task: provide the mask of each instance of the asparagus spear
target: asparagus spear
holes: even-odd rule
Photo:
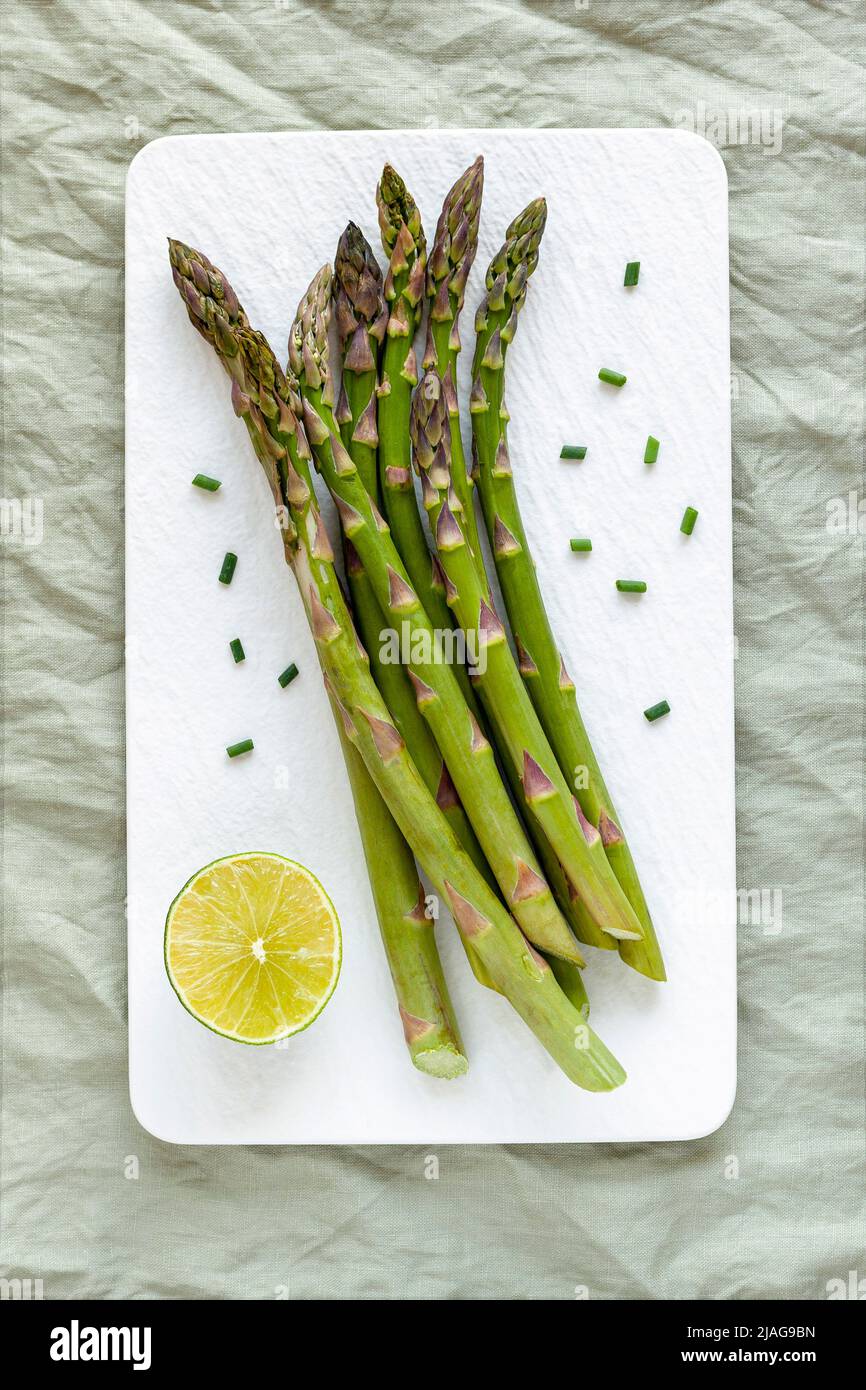
[[[574,684],[568,674],[551,629],[517,503],[507,442],[507,416],[503,396],[505,358],[526,294],[528,280],[536,266],[546,219],[546,203],[540,198],[529,204],[509,226],[504,244],[491,263],[486,276],[486,295],[476,315],[477,337],[473,367],[472,420],[477,479],[486,526],[507,611],[518,648],[521,675],[565,777],[574,784],[584,816],[598,831],[608,860],[642,928],[642,940],[619,942],[621,958],[641,973],[662,982],[666,977],[662,955],[625,835],[600,770],[578,706]],[[577,769],[585,769],[585,776],[576,777]]]
[[[389,260],[384,290],[389,312],[383,356],[379,406],[379,474],[384,510],[393,538],[427,614],[438,627],[445,627],[452,621],[440,587],[434,587],[434,571],[416,502],[412,480],[408,433],[411,392],[417,381],[417,364],[413,341],[419,323],[426,270],[426,241],[417,206],[399,174],[387,163],[375,192],[382,243]]]
[[[376,392],[379,350],[387,316],[380,270],[367,241],[352,222],[341,236],[335,260],[334,305],[342,352],[342,383],[336,414],[344,444],[374,505],[379,497],[377,457],[378,435]],[[382,661],[380,654],[384,618],[354,546],[348,537],[344,542],[346,573],[355,617],[378,685],[429,789],[435,792],[441,785],[440,806],[452,806],[458,814],[464,815],[454,794],[440,752],[420,712],[404,669],[397,663]]]
[[[388,319],[380,269],[369,245],[358,227],[350,221],[340,239],[335,258],[334,299],[335,317],[342,353],[342,381],[336,416],[343,442],[353,458],[365,487],[375,500],[378,493],[377,462],[378,431],[376,393],[378,381],[378,358]]]
[[[458,255],[461,245],[466,247],[454,289],[447,298],[439,285],[440,309],[443,314],[454,312],[454,320],[429,318],[426,366],[435,353],[436,366],[450,386],[454,381],[459,340],[456,316],[462,304],[465,281],[476,252],[482,165],[467,170],[446,198],[433,252],[442,266]],[[394,538],[417,592],[432,618],[435,614],[426,596],[429,582],[429,552],[416,507],[409,469],[410,458],[408,439],[410,384],[402,386],[396,444],[400,470],[384,469],[386,512]],[[391,279],[392,290],[409,281],[406,263],[410,258],[400,239],[413,246],[420,231],[420,216],[401,178],[387,165],[377,195],[384,248],[389,252],[395,248],[399,273]],[[528,826],[547,879],[566,920],[588,940],[601,949],[616,949],[613,939],[593,927],[554,854],[534,821]],[[489,589],[478,539],[472,497],[473,481],[466,477],[456,393],[448,393],[452,416],[452,445],[459,450],[459,463],[454,468],[458,489],[460,480],[465,480],[464,512],[469,518],[480,577],[485,589]],[[453,618],[444,601],[444,587],[436,592],[435,622],[444,628]],[[457,223],[466,185],[470,185],[465,201],[468,232],[460,231],[451,241],[450,226]],[[518,804],[522,797],[522,783],[507,761],[504,769]],[[405,322],[413,321],[404,308],[397,317],[397,341],[405,343]],[[398,498],[391,504],[387,483],[392,470],[401,490]],[[385,426],[380,429],[380,471],[386,445]],[[380,422],[390,409],[388,394],[380,403]],[[411,384],[417,383],[417,366],[412,352]],[[417,304],[417,293],[410,286],[410,306]],[[403,230],[403,222],[414,232],[408,237]]]
[[[342,439],[374,506],[379,500],[377,456],[378,436],[376,394],[379,348],[387,315],[379,267],[361,231],[351,222],[340,239],[335,260],[334,295],[335,313],[343,355],[342,383],[335,418],[339,420]],[[421,714],[404,669],[399,663],[383,661],[380,654],[384,618],[353,542],[346,537],[344,544],[346,573],[360,635],[369,654],[372,672],[425,783],[437,796],[440,806],[457,819],[454,828],[460,839],[464,824],[469,837],[472,833],[449,779],[442,756]]]
[[[170,245],[174,274],[194,324],[215,348],[231,376],[234,408],[243,418],[274,495],[289,512],[290,524],[282,531],[287,558],[293,569],[316,644],[330,697],[337,703],[346,736],[359,752],[397,824],[453,914],[459,932],[470,939],[500,989],[569,1078],[590,1091],[611,1091],[626,1078],[621,1067],[560,989],[548,964],[531,946],[465,854],[418,773],[370,675],[366,655],[355,637],[333,564],[333,559],[307,467],[308,444],[297,412],[300,406],[295,383],[285,377],[265,340],[226,312],[227,282],[199,255],[173,241]]]
[[[457,180],[445,198],[427,264],[427,295],[429,303],[427,338],[423,364],[425,369],[435,368],[444,384],[451,422],[453,487],[463,509],[468,545],[483,585],[488,588],[478,533],[473,501],[474,484],[467,471],[461,435],[457,389],[457,360],[461,347],[459,332],[459,315],[463,305],[468,275],[476,255],[484,173],[483,156],[479,157]]]
[[[417,1069],[433,1076],[452,1078],[466,1073],[468,1066],[435,940],[433,924],[426,914],[425,900],[412,852],[372,780],[358,751],[347,737],[337,710],[333,707],[350,784],[379,925],[398,1003],[399,1013],[410,1058]],[[569,998],[580,1000],[563,984]],[[567,981],[580,973],[572,969]]]
[[[411,1060],[418,1069],[433,1075],[447,1077],[463,1074],[468,1067],[438,954],[433,927],[418,911],[423,901],[413,854],[337,718],[382,940],[394,984],[401,1021]],[[284,519],[283,540],[290,562],[298,544],[297,529],[288,508],[288,491],[300,502],[305,490],[298,471],[303,437],[285,393],[279,394],[275,387],[282,375],[271,359],[270,350],[252,334],[245,314],[227,280],[204,256],[178,242],[168,242],[173,275],[194,328],[212,345],[232,380],[232,395],[236,410],[242,415]],[[266,423],[265,411],[273,415],[288,438],[281,445]],[[316,535],[316,545],[328,549],[323,527]],[[262,372],[276,384],[270,392],[261,380]],[[287,449],[294,462],[284,461],[279,475],[274,460],[286,460]],[[246,350],[242,353],[241,344],[247,338]]]
[[[389,263],[384,289],[389,313],[382,363],[382,377],[379,392],[379,475],[383,508],[394,541],[416,593],[433,625],[445,631],[453,624],[438,566],[429,550],[418,508],[412,477],[408,428],[412,388],[417,384],[417,362],[413,343],[420,317],[427,265],[426,242],[418,208],[399,174],[386,163],[376,193],[381,238]],[[454,669],[465,699],[476,718],[481,717],[465,668],[459,663]]]
[[[578,894],[586,918],[581,938],[595,945],[600,930],[620,940],[640,937],[640,926],[607,861],[598,830],[589,825],[564,778],[522,682],[503,627],[481,583],[469,549],[464,509],[451,485],[450,422],[445,389],[436,371],[427,371],[413,399],[411,429],[414,460],[422,476],[423,492],[440,560],[448,582],[448,599],[462,629],[479,651],[474,677],[488,715],[497,732],[502,752],[522,778],[523,802],[541,829]]]
[[[434,628],[412,587],[387,527],[365,489],[352,460],[340,442],[332,412],[333,392],[328,346],[331,288],[330,266],[320,269],[301,301],[289,339],[290,369],[299,381],[305,427],[318,468],[334,498],[346,532],[356,548],[380,606],[402,646],[420,709],[433,733],[478,840],[510,909],[532,943],[581,964],[581,951],[558,908],[497,769],[493,751],[462,696],[452,665],[442,647],[443,634]]]
[[[335,259],[335,314],[341,346],[342,384],[335,417],[340,421],[342,439],[373,502],[379,497],[377,460],[378,432],[376,389],[381,342],[387,317],[381,272],[369,245],[357,225],[350,222],[340,239]],[[372,674],[429,790],[433,792],[457,835],[479,869],[493,880],[431,732],[420,713],[403,665],[381,661],[380,652],[383,616],[354,546],[344,535],[344,558],[352,608],[362,641],[370,657]],[[474,974],[482,985],[493,987],[476,954],[467,946],[467,955]]]

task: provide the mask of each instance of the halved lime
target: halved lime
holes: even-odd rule
[[[165,931],[165,962],[169,979],[184,1007],[204,1025],[223,1036],[248,1044],[265,1045],[303,1030],[315,1020],[334,991],[340,971],[342,951],[340,925],[332,903],[314,875],[302,865],[273,853],[250,852],[223,857],[200,869],[179,892],[168,912]]]

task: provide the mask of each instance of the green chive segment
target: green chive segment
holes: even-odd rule
[[[249,752],[253,750],[254,744],[252,738],[248,738],[232,745],[226,747],[226,751],[229,758],[233,758]]]
[[[219,582],[225,585],[231,584],[237,563],[238,556],[231,552],[226,552],[219,575]]]
[[[607,368],[601,368],[598,373],[598,378],[602,381],[617,387],[621,387],[626,383],[627,379],[626,375],[620,373]]]
[[[570,541],[570,548],[572,552],[590,552],[592,549],[592,541],[588,538],[572,538]]]
[[[644,464],[653,464],[657,461],[660,445],[659,440],[650,435],[647,440],[644,457]]]
[[[298,675],[298,669],[295,663],[291,663],[278,677],[278,682],[282,688],[286,688]]]
[[[245,661],[245,652],[241,640],[235,637],[230,643],[230,649],[235,662],[238,663]]]
[[[627,263],[623,282],[625,287],[633,287],[638,284],[640,268],[640,261],[633,261]]]
[[[192,485],[206,491],[215,492],[221,487],[221,480],[216,479],[204,474],[197,474],[192,480]]]
[[[644,710],[644,715],[648,722],[653,722],[662,717],[670,713],[670,706],[667,700],[663,700]]]
[[[680,527],[680,531],[684,534],[690,536],[693,532],[696,521],[698,517],[698,511],[689,505],[685,510]]]
[[[570,445],[566,444],[561,447],[560,459],[574,459],[581,460],[585,458],[587,451],[587,446]]]
[[[631,580],[619,579],[615,581],[617,590],[624,593],[643,593],[647,591],[647,582],[640,580]]]

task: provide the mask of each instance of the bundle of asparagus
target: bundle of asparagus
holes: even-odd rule
[[[471,403],[474,469],[465,470],[456,379],[460,314],[478,237],[484,164],[480,158],[456,181],[445,200],[429,255],[418,208],[396,170],[386,164],[376,195],[387,273],[353,222],[340,237],[334,265],[321,267],[297,307],[285,371],[264,337],[253,328],[226,278],[203,254],[173,240],[168,243],[174,278],[195,328],[215,350],[229,376],[235,412],[243,419],[283,520],[284,552],[299,586],[343,748],[380,926],[410,1057],[418,1068],[436,1076],[459,1076],[467,1064],[416,868],[419,864],[449,908],[477,980],[505,996],[567,1076],[588,1090],[611,1090],[626,1079],[620,1065],[589,1027],[581,943],[619,951],[625,962],[654,979],[665,979],[661,956],[632,861],[547,620],[514,492],[502,389],[505,357],[538,255],[547,209],[539,198],[515,219],[486,276],[486,295],[479,310]],[[343,594],[313,484],[312,461],[337,505],[349,599]],[[476,483],[518,657],[515,661],[492,595],[474,510]],[[420,384],[414,341],[428,299],[427,341]],[[340,346],[340,383],[332,368],[329,335],[333,314]],[[411,467],[419,474],[433,552],[416,501]]]

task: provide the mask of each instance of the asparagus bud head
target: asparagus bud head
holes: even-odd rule
[[[462,305],[469,272],[477,251],[484,168],[483,156],[479,156],[471,166],[459,177],[446,196],[438,222],[427,268],[427,296],[432,301],[431,312],[437,318],[456,318]]]
[[[390,259],[393,255],[399,239],[403,240],[402,254],[406,259],[406,236],[401,236],[404,228],[408,238],[408,248],[423,257],[426,253],[426,241],[419,210],[403,179],[390,164],[385,164],[376,192],[376,198],[379,224],[383,248]]]
[[[328,336],[331,316],[333,275],[330,265],[325,264],[317,273],[300,301],[289,338],[289,365],[293,374],[311,389],[321,389],[324,401],[329,405],[334,405],[333,387]]]
[[[282,533],[287,559],[292,561],[297,551],[298,533],[288,514],[290,492],[296,492],[299,480],[287,458],[287,446],[290,439],[300,455],[307,444],[297,417],[296,385],[283,371],[264,335],[252,328],[235,292],[224,275],[201,253],[175,240],[169,239],[169,255],[173,277],[193,325],[212,346],[232,380],[232,400],[236,413],[245,421],[254,449],[268,480],[276,505],[286,513]]]
[[[339,240],[334,263],[334,293],[335,317],[343,352],[364,359],[361,370],[371,370],[375,365],[366,335],[371,335],[378,344],[383,340],[388,317],[384,294],[382,274],[371,247],[358,226],[350,221]]]
[[[226,369],[231,372],[230,361],[236,354],[233,333],[235,328],[248,325],[248,319],[235,293],[227,279],[202,253],[174,239],[168,238],[169,256],[174,281],[184,303],[190,321],[202,337],[216,350]]]
[[[480,333],[488,326],[490,313],[495,312],[512,319],[525,302],[528,279],[537,267],[540,245],[546,225],[547,213],[546,199],[539,197],[533,201],[517,215],[507,229],[505,241],[491,261],[485,276],[486,293],[476,314],[476,328]],[[515,326],[512,321],[509,334],[502,333],[510,342]]]

